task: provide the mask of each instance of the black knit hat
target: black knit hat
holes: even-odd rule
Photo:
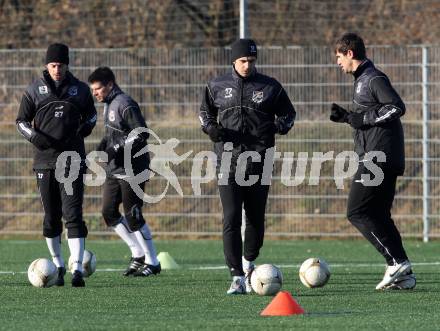
[[[47,50],[46,57],[46,64],[55,62],[58,63],[69,64],[69,50],[68,46],[65,45],[60,43],[54,43],[49,46]]]
[[[257,57],[257,47],[255,41],[251,39],[239,39],[233,43],[231,47],[232,49],[232,62],[233,62],[237,59],[243,57],[248,57],[252,56]]]

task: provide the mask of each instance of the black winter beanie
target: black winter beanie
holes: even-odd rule
[[[69,64],[69,50],[68,46],[65,45],[60,43],[54,43],[49,46],[47,50],[46,57],[46,64],[54,62],[58,63]]]
[[[257,47],[255,41],[251,39],[239,39],[233,43],[231,47],[232,49],[232,62],[233,62],[237,59],[243,57],[248,57],[252,56],[257,57]]]

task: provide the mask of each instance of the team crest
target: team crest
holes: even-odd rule
[[[109,112],[109,117],[108,117],[111,122],[115,121],[115,113],[113,110]]]
[[[71,96],[76,96],[78,93],[78,88],[77,86],[73,86],[69,88],[67,93]]]
[[[253,91],[252,101],[255,103],[261,103],[263,99],[263,91]]]
[[[42,94],[48,94],[48,87],[44,85],[45,86],[39,86],[39,93]]]
[[[356,93],[358,93],[359,94],[361,90],[362,86],[362,82],[359,82],[357,85],[356,89]]]
[[[231,98],[232,96],[232,88],[225,88],[225,96],[223,97],[227,98]]]

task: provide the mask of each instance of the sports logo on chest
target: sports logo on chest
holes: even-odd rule
[[[264,97],[263,92],[264,91],[253,91],[252,100],[255,103],[260,103],[262,102]]]
[[[109,121],[114,122],[116,117],[115,115],[115,111],[111,110],[109,113],[108,117]]]
[[[232,88],[225,88],[225,93],[224,97],[225,99],[228,98],[232,98]]]
[[[42,94],[48,94],[48,88],[45,84],[44,86],[39,86],[39,93]]]
[[[361,91],[362,87],[362,82],[359,82],[356,87],[356,92],[358,95]]]
[[[68,89],[67,93],[71,96],[76,96],[78,93],[78,87],[76,86],[72,86]]]

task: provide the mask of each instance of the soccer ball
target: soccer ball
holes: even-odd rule
[[[84,250],[83,260],[82,264],[83,268],[83,275],[84,277],[88,277],[93,274],[96,270],[96,258],[95,254],[90,251],[86,250]],[[74,259],[73,261],[72,255],[69,259],[68,264],[70,272],[72,273],[74,272],[73,267]]]
[[[273,295],[277,293],[281,289],[283,281],[283,277],[281,271],[276,266],[269,264],[264,264],[255,268],[251,275],[251,284],[252,288],[257,294],[262,295]]]
[[[309,258],[303,262],[300,268],[299,272],[299,276],[301,281],[305,286],[310,288],[321,287],[325,285],[328,281],[330,277],[330,271],[327,263],[323,260],[319,258]]]
[[[30,265],[28,269],[28,278],[30,282],[33,286],[41,288],[44,287],[50,287],[54,285],[57,279],[58,275],[58,270],[55,264],[51,260],[44,258],[40,258],[33,261]]]

